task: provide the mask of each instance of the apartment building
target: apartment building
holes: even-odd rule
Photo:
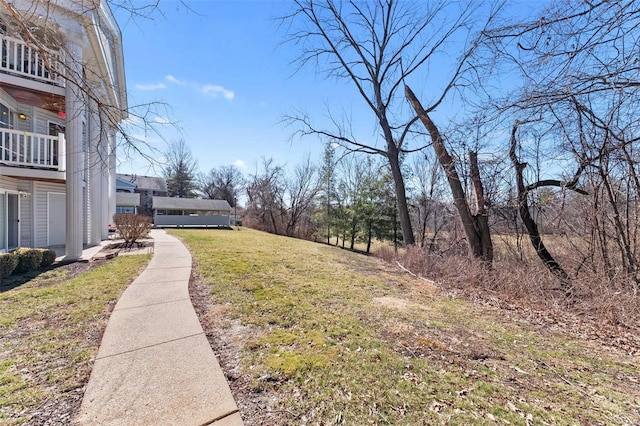
[[[80,258],[83,247],[97,244],[108,237],[108,228],[116,208],[115,140],[119,123],[126,118],[127,102],[120,30],[105,0],[15,0],[0,3],[0,39],[2,47],[0,61],[0,252],[19,247],[47,247],[64,245],[66,256],[70,260]]]

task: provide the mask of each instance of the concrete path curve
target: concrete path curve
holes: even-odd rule
[[[117,303],[107,325],[76,422],[83,425],[198,425],[235,426],[243,423],[225,377],[200,325],[189,296],[188,284],[191,273],[191,254],[180,241],[161,230],[151,230],[151,236],[154,241],[154,256],[145,270],[124,292]]]

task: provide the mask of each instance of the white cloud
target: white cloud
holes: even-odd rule
[[[138,116],[131,114],[133,115],[130,115],[122,122],[123,126],[140,126],[143,124],[143,120]]]
[[[186,82],[183,81],[176,78],[172,75],[167,75],[166,78],[166,80],[172,83],[177,84],[182,86],[186,85]]]
[[[169,82],[181,86],[186,86],[190,88],[195,91],[202,93],[213,98],[222,97],[230,101],[234,99],[235,95],[233,91],[229,90],[222,86],[218,85],[211,84],[207,84],[201,85],[201,84],[178,79],[172,75],[168,75],[164,78]]]
[[[164,125],[166,124],[170,124],[171,122],[167,117],[157,116],[156,116],[153,121],[155,123]]]
[[[165,84],[160,82],[161,83],[147,83],[137,84],[136,83],[135,88],[139,90],[151,91],[156,90],[163,89],[167,88]]]
[[[233,162],[233,165],[237,167],[237,168],[243,170],[241,169],[246,169],[247,166],[243,160],[237,160]]]
[[[133,141],[137,141],[145,143],[149,143],[150,139],[148,135],[144,133],[132,133],[128,135],[129,139]]]
[[[217,97],[221,95],[228,100],[233,100],[235,96],[234,92],[224,88],[224,87],[217,85],[206,84],[202,88],[203,93],[213,97]]]

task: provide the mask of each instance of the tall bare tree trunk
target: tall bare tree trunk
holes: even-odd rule
[[[541,237],[536,223],[531,216],[528,203],[528,192],[524,183],[523,171],[527,163],[521,163],[518,159],[516,153],[516,147],[517,143],[516,136],[516,132],[519,124],[517,120],[512,129],[509,155],[514,167],[516,179],[518,206],[519,213],[522,221],[527,230],[530,240],[538,256],[552,273],[559,279],[562,288],[569,297],[572,285],[569,275],[555,259],[547,249]]]
[[[488,218],[488,214],[486,210],[486,201],[484,195],[484,190],[478,165],[478,159],[477,152],[469,152],[470,169],[471,179],[475,195],[476,203],[476,212],[474,218],[477,230],[479,234],[481,243],[483,256],[490,261],[493,259],[493,248],[490,233]]]
[[[399,218],[405,246],[414,245],[415,241],[406,196],[406,191],[399,158],[399,151],[395,145],[387,140],[387,155],[394,183],[395,192],[396,198],[397,214]],[[393,138],[390,131],[384,137],[389,137],[392,142]]]
[[[430,118],[415,95],[409,87],[405,85],[405,95],[429,133],[436,156],[446,175],[454,200],[454,204],[458,212],[468,242],[470,253],[474,257],[490,263],[493,259],[493,251],[486,213],[483,205],[482,210],[483,214],[472,215],[469,205],[452,157],[448,152],[437,127]],[[484,205],[484,196],[482,192],[482,185],[475,185],[476,199]],[[480,182],[479,173],[476,169],[476,177]]]

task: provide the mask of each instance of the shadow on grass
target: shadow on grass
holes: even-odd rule
[[[72,263],[66,262],[59,262],[45,268],[17,274],[13,274],[10,276],[0,280],[0,294],[9,291],[26,284],[34,280],[44,273],[55,270],[62,267],[67,267]],[[53,282],[57,282],[67,278],[63,278],[59,280],[53,279]],[[49,281],[47,284],[51,284]]]

